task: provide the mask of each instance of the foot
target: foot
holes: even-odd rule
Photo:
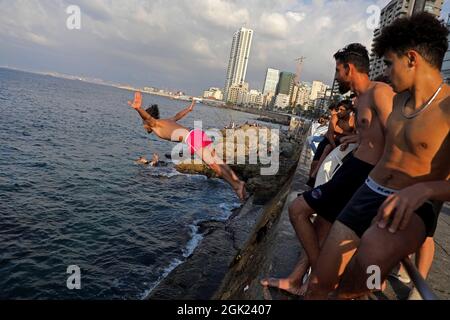
[[[241,201],[245,201],[247,197],[246,191],[245,188],[245,183],[242,181],[241,181],[237,183],[237,184],[234,188],[234,190],[237,195]]]
[[[293,282],[289,279],[285,279],[267,278],[269,279],[265,279],[261,280],[261,285],[265,287],[268,287],[277,288],[287,292],[293,295],[300,296],[304,296],[305,293],[301,290],[304,289],[300,285],[298,281]]]

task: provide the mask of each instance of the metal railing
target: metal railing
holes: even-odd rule
[[[436,296],[428,284],[418,271],[414,265],[411,261],[409,257],[408,257],[404,259],[403,258],[402,263],[409,276],[415,287],[421,296],[423,300],[439,300],[439,296]]]

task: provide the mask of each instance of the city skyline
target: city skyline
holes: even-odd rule
[[[350,42],[361,42],[370,49],[373,33],[366,25],[369,5],[377,5],[382,9],[389,0],[363,1],[296,1],[278,0],[274,1],[238,0],[233,2],[213,0],[176,1],[172,2],[131,0],[126,2],[108,2],[103,0],[45,1],[31,0],[26,2],[20,1],[4,1],[0,3],[1,16],[0,25],[0,65],[36,72],[53,72],[91,78],[98,78],[109,82],[129,84],[138,87],[148,86],[175,89],[199,95],[208,87],[223,87],[233,32],[243,26],[255,30],[252,52],[248,67],[246,80],[252,88],[262,91],[267,68],[295,72],[295,58],[301,55],[309,57],[302,74],[302,81],[319,80],[331,86],[334,66],[333,53]],[[81,7],[81,30],[69,30],[65,28],[67,16],[66,8],[73,4]],[[445,18],[449,11],[449,4],[446,0],[441,16]]]

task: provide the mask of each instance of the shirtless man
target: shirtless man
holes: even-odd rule
[[[344,137],[353,136],[355,135],[355,117],[352,110],[354,106],[350,100],[345,100],[338,103],[336,108],[336,112],[332,112],[331,120],[330,121],[328,130],[325,136],[325,142],[327,144],[322,153],[319,160],[316,165],[310,176],[310,181],[306,184],[314,187],[315,182],[318,172],[324,161],[327,157],[337,146],[341,144],[341,141]]]
[[[191,112],[195,104],[194,99],[191,106],[169,119],[160,119],[158,107],[154,105],[146,110],[142,109],[142,94],[137,91],[133,102],[129,101],[128,104],[137,111],[143,120],[143,124],[144,128],[149,134],[153,132],[160,138],[164,140],[176,142],[183,142],[187,144],[191,153],[196,154],[213,170],[230,184],[242,202],[246,198],[245,183],[241,181],[228,165],[223,162],[216,154],[214,150],[211,146],[212,142],[202,130],[194,130],[190,131],[176,122],[181,119]]]
[[[383,83],[371,82],[369,78],[369,56],[366,48],[360,44],[351,44],[335,54],[336,64],[336,78],[339,83],[341,93],[345,93],[351,90],[357,94],[358,98],[356,102],[357,116],[357,126],[359,134],[359,146],[345,161],[329,182],[304,194],[293,202],[289,209],[291,222],[306,253],[301,259],[289,277],[285,279],[266,279],[261,282],[264,286],[277,287],[297,295],[303,295],[307,286],[301,286],[301,280],[309,267],[315,269],[321,246],[327,235],[334,221],[356,191],[364,182],[381,157],[384,149],[384,132],[387,119],[392,110],[392,104],[394,93],[391,87]],[[315,212],[318,216],[313,224],[310,219]]]
[[[444,83],[440,71],[447,46],[447,28],[430,14],[424,13],[412,17],[399,19],[383,30],[381,35],[375,40],[375,50],[379,57],[384,56],[393,88],[398,94],[394,100],[394,108],[387,125],[386,146],[383,156],[366,181],[339,216],[324,245],[311,278],[307,298],[325,300],[343,278],[336,293],[338,298],[356,298],[368,293],[367,283],[369,266],[378,266],[381,271],[381,283],[391,270],[404,258],[418,250],[427,238],[434,234],[440,209],[438,204],[429,201],[450,201],[450,163],[449,159],[450,149],[449,129],[450,125],[450,88]]]

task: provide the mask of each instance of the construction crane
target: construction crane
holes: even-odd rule
[[[294,81],[294,86],[297,86],[298,88],[292,92],[290,104],[292,108],[295,108],[295,105],[299,95],[300,80],[304,62],[307,58],[302,56],[302,57],[295,59],[296,65],[296,73]]]

